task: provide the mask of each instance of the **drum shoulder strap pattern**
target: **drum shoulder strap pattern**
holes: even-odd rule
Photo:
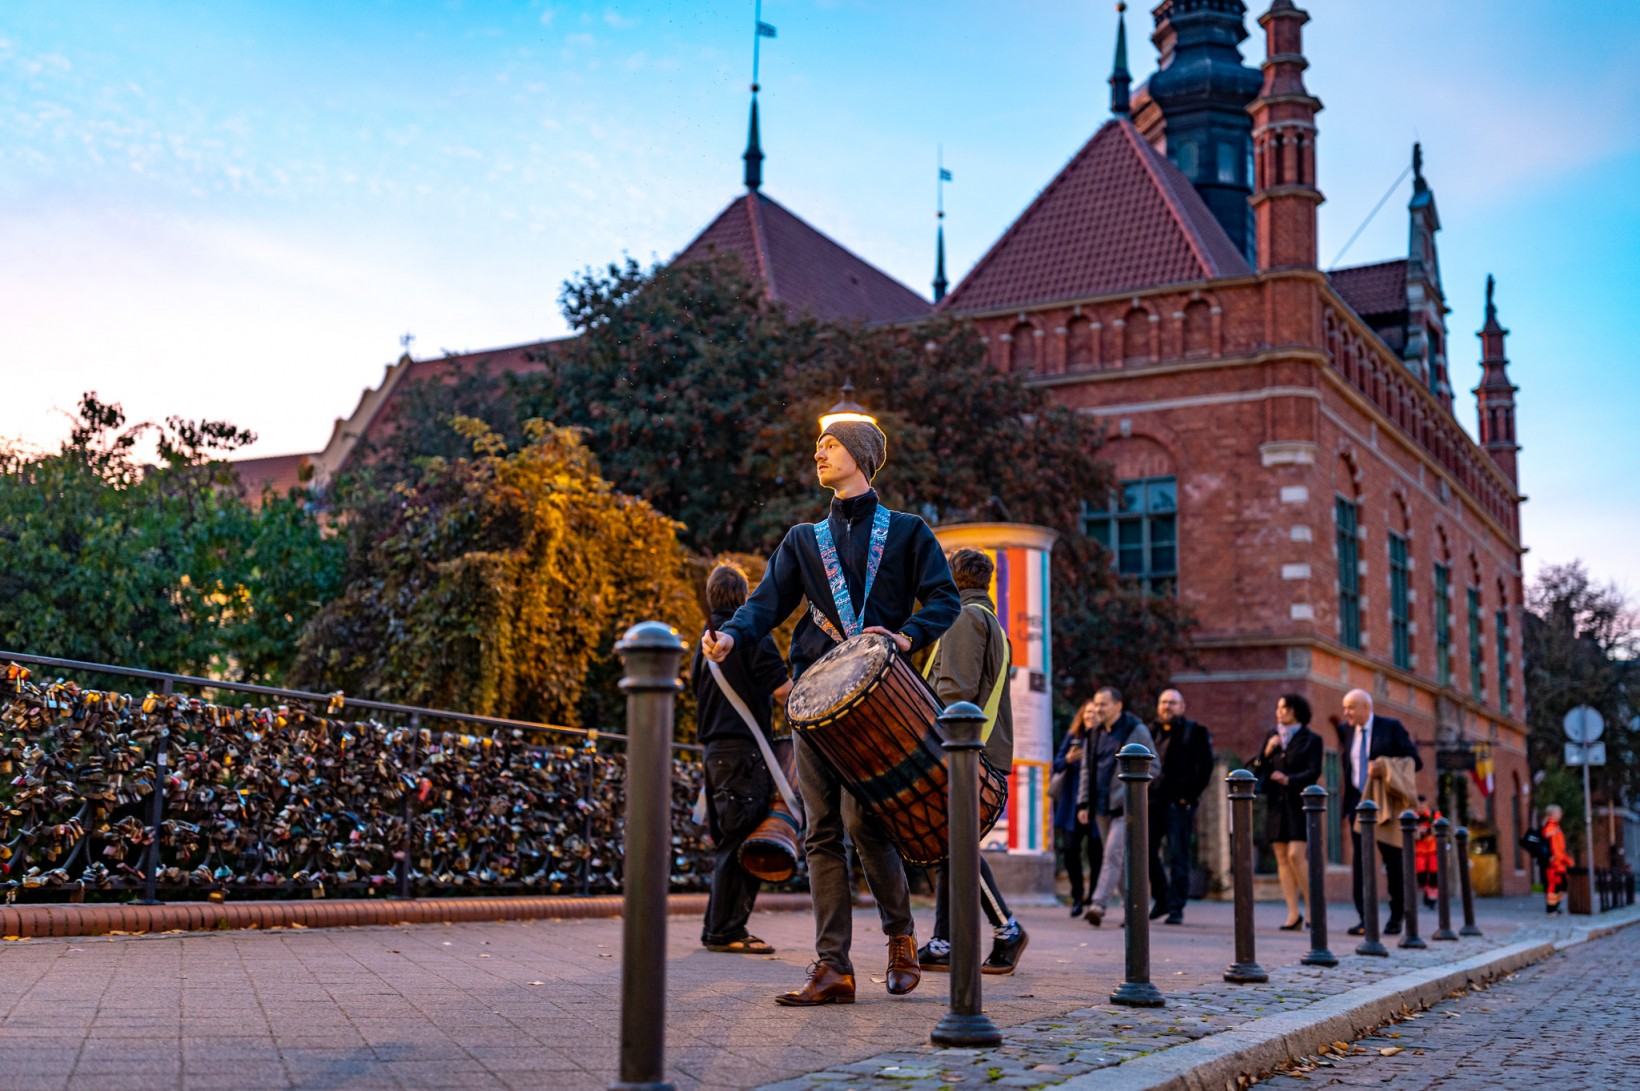
[[[864,613],[883,557],[890,520],[889,510],[879,502],[873,517],[862,600],[857,613],[849,592],[828,519],[822,520],[811,525],[842,631],[829,620],[814,602],[810,601],[810,614],[816,624],[836,642],[857,635],[862,631]]]

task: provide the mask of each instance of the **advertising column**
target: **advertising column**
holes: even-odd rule
[[[1010,644],[1012,670],[1010,692],[1014,739],[1014,756],[1006,814],[985,838],[982,847],[1026,854],[1044,854],[1052,852],[1050,802],[1047,792],[1053,756],[1049,555],[1058,533],[1042,526],[1009,523],[963,523],[933,527],[943,549],[975,548],[987,552],[995,564],[991,594]]]

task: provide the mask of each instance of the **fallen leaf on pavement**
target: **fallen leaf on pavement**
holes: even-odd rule
[[[1392,1046],[1380,1048],[1378,1052],[1382,1056],[1387,1057],[1394,1056],[1404,1051],[1403,1047]]]

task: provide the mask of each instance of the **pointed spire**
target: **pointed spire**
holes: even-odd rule
[[[948,282],[945,269],[945,246],[943,232],[943,219],[937,226],[936,259],[936,268],[933,283],[933,300],[937,305],[944,297],[948,287]]]
[[[1485,320],[1482,332],[1490,333],[1494,332],[1501,333],[1505,332],[1499,323],[1494,299],[1495,279],[1493,275],[1488,274],[1486,282],[1485,297]]]
[[[754,82],[751,86],[752,95],[750,109],[748,139],[747,148],[742,157],[745,163],[744,182],[748,190],[755,192],[760,188],[762,179],[761,169],[764,156],[760,146],[759,118],[757,94],[760,86]]]
[[[1415,194],[1421,194],[1428,190],[1428,184],[1422,173],[1423,159],[1420,142],[1415,142],[1413,147],[1412,162],[1413,181]]]
[[[1476,397],[1481,445],[1512,481],[1518,482],[1518,444],[1515,427],[1516,423],[1515,387],[1508,377],[1505,339],[1508,331],[1499,324],[1494,298],[1495,279],[1487,275],[1485,322],[1478,334],[1482,345],[1482,378],[1473,392]]]
[[[1124,13],[1128,7],[1124,1],[1116,5],[1118,16],[1118,32],[1112,73],[1108,81],[1111,88],[1111,112],[1114,116],[1125,117],[1130,114],[1130,74],[1128,68]]]

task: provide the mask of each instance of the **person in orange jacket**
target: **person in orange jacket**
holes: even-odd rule
[[[1426,907],[1435,908],[1438,889],[1438,846],[1433,830],[1433,822],[1442,816],[1440,812],[1431,808],[1420,797],[1420,807],[1418,813],[1418,832],[1415,844],[1415,873]]]
[[[1546,913],[1551,914],[1561,914],[1561,901],[1565,891],[1568,871],[1575,861],[1567,852],[1565,835],[1560,826],[1562,808],[1556,804],[1546,807],[1543,834],[1549,845],[1549,858],[1546,869]]]

